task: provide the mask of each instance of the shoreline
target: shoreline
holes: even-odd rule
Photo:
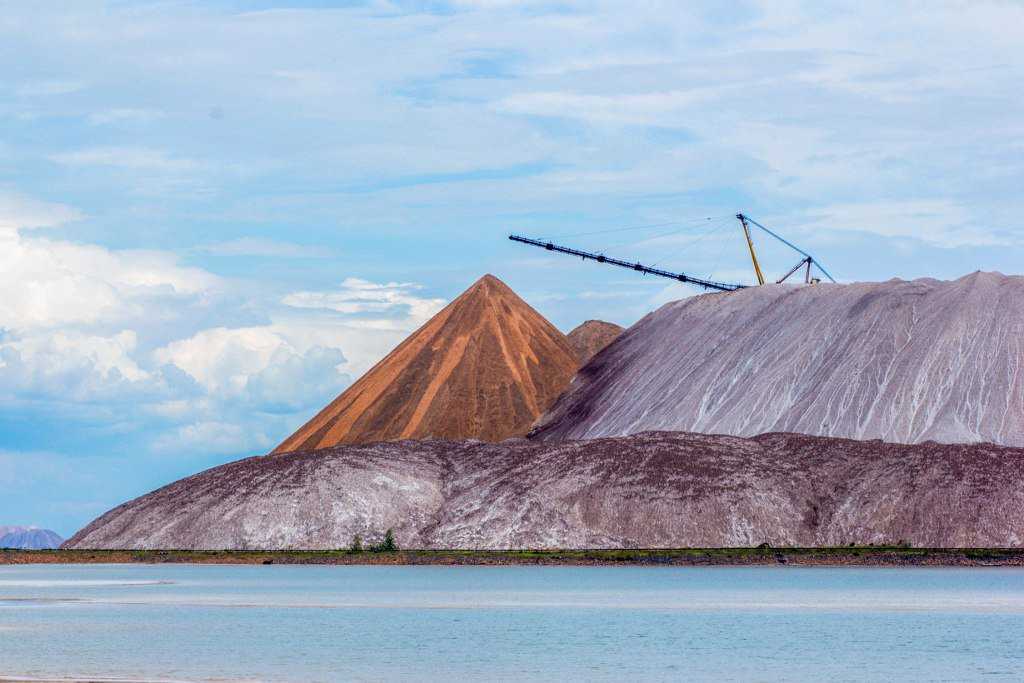
[[[0,674],[0,683],[193,683],[192,679],[167,679],[133,678],[75,676],[69,677],[11,677]],[[217,679],[225,683],[230,683],[230,679]]]
[[[136,678],[104,677],[77,676],[65,677],[13,677],[0,674],[0,683],[193,683],[193,679]],[[224,683],[230,683],[231,679],[217,679]]]
[[[960,567],[1024,567],[1024,548],[910,548],[899,546],[849,546],[820,548],[794,548],[749,547],[727,548],[543,550],[401,550],[386,552],[335,550],[36,550],[0,549],[0,565],[47,564],[179,564],[310,565],[561,566],[754,566],[777,565],[810,566],[864,566],[897,567],[909,566]]]

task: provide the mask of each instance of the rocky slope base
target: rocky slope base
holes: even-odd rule
[[[89,549],[319,549],[347,547],[357,533],[370,544],[391,527],[400,546],[408,548],[624,548],[753,546],[766,542],[774,546],[826,546],[879,543],[935,547],[1020,547],[1024,540],[1024,449],[985,445],[903,445],[775,433],[749,438],[679,433],[645,433],[628,437],[545,444],[518,439],[495,444],[478,442],[411,441],[352,446],[244,459],[189,477],[111,510],[71,538],[63,547]]]
[[[933,440],[948,443],[990,442],[1024,447],[1024,278],[978,272],[955,281],[924,280],[811,286],[775,285],[705,295],[667,304],[626,331],[578,373],[570,388],[539,422],[532,436],[552,441],[622,435],[651,430],[674,430],[747,436],[774,431],[911,443]]]

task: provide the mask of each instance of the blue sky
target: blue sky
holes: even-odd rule
[[[1024,6],[1019,2],[762,2],[720,3],[466,0],[449,2],[83,2],[71,3],[0,2],[0,420],[0,524],[41,524],[67,535],[111,506],[184,475],[245,455],[264,453],[478,276],[492,271],[564,330],[590,317],[630,324],[660,303],[692,294],[687,288],[518,247],[504,239],[510,231],[548,238],[718,279],[750,281],[733,213],[743,210],[810,250],[842,281],[959,276],[978,269],[1018,273],[1024,252],[1022,173],[1024,169]],[[770,276],[787,270],[793,258],[760,241]]]

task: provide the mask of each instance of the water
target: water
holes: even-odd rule
[[[1024,680],[1024,571],[1011,569],[711,568],[215,566],[163,565],[0,566],[0,677],[104,677],[159,680],[252,680],[285,681],[505,679],[792,680]]]

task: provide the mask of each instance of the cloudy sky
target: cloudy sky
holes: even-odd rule
[[[511,244],[508,232],[547,237],[704,276],[750,281],[733,213],[743,210],[810,250],[842,281],[925,277],[954,278],[976,269],[1018,273],[1024,256],[1024,54],[1024,5],[1020,2],[673,2],[452,0],[342,2],[271,0],[0,3],[0,524],[41,524],[68,535],[105,509],[183,475],[244,455],[265,452],[477,277],[494,272],[563,330],[594,316],[628,325],[654,306],[693,291]],[[770,276],[787,270],[795,258],[761,241]]]

